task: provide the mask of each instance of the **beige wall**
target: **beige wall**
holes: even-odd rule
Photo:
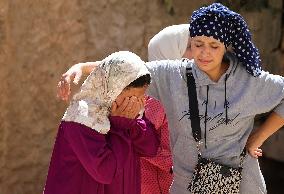
[[[83,61],[90,61],[103,58],[111,52],[119,50],[132,50],[146,60],[146,49],[149,39],[163,27],[171,24],[186,23],[193,10],[208,1],[190,0],[173,0],[175,12],[173,16],[167,13],[161,0],[14,0],[0,0],[0,90],[0,194],[32,194],[41,193],[44,185],[58,124],[66,107],[65,103],[56,100],[56,85],[61,74],[72,64]],[[282,52],[282,28],[281,13],[272,11],[282,9],[282,1],[271,0],[269,7],[257,12],[242,11],[244,15],[252,26],[257,44],[261,49],[265,63],[270,62],[268,68],[274,72],[283,73]]]

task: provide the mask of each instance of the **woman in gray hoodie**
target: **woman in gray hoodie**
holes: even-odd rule
[[[173,157],[174,180],[170,192],[174,194],[186,194],[191,193],[187,190],[188,184],[192,178],[193,173],[198,160],[197,142],[193,139],[189,112],[188,93],[186,78],[186,68],[191,66],[196,85],[202,141],[200,149],[202,156],[236,168],[240,163],[240,156],[245,146],[248,152],[244,160],[240,190],[240,194],[261,194],[266,193],[265,183],[259,167],[257,158],[263,154],[260,147],[266,139],[284,125],[284,77],[270,74],[261,69],[259,53],[252,41],[247,25],[241,16],[217,2],[207,7],[203,7],[193,12],[190,23],[191,49],[194,60],[156,61],[148,62],[147,66],[152,75],[152,82],[148,94],[160,100],[164,105],[169,121],[171,146]],[[70,92],[69,87],[70,79],[82,73],[88,73],[101,62],[78,63],[65,73],[59,85],[61,97],[68,96]],[[272,111],[266,121],[257,129],[252,132],[255,115]],[[232,47],[233,53],[226,53],[228,46]]]

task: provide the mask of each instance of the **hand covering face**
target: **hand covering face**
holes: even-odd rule
[[[143,75],[150,74],[145,65],[145,62],[140,59],[137,55],[128,51],[120,51],[112,54],[105,58],[101,63],[86,79],[81,87],[81,90],[76,94],[74,96],[70,103],[70,104],[65,113],[62,120],[67,121],[71,121],[83,124],[105,135],[110,129],[110,123],[108,117],[110,113],[110,108],[112,103],[122,91],[127,86],[132,82]]]

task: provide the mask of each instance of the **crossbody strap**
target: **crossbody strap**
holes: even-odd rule
[[[196,85],[195,80],[192,73],[192,68],[187,66],[186,71],[187,82],[188,92],[189,108],[191,124],[192,132],[194,138],[196,142],[200,142],[201,138],[200,118],[199,115],[198,103],[196,89]]]

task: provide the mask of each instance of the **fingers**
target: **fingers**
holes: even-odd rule
[[[117,103],[115,102],[113,102],[111,106],[111,114],[112,116],[116,116],[117,107]]]
[[[67,72],[62,75],[60,80],[57,86],[57,97],[65,101],[68,101],[69,97],[71,93],[71,89],[70,84],[71,80],[74,80],[73,83],[78,84],[78,80],[79,81],[82,74],[78,72],[74,72],[70,74],[71,73]],[[75,83],[75,79],[76,77],[76,81]]]
[[[127,107],[125,109],[126,112],[131,113],[135,112],[135,111],[137,108],[138,103],[138,99],[134,96],[133,96],[129,98],[129,102]]]
[[[63,100],[67,101],[71,93],[71,87],[70,89],[71,80],[74,84],[78,85],[80,78],[81,80],[82,72],[81,68],[80,68],[75,65],[69,69],[66,73],[62,74],[61,78],[57,86],[57,97]]]
[[[135,97],[130,97],[129,100],[128,105],[125,107],[124,112],[125,117],[132,119],[134,119],[137,114],[136,111],[137,113],[137,98]]]
[[[77,85],[78,84],[80,79],[81,79],[82,73],[82,71],[78,71],[80,72],[75,72],[73,73],[74,77],[73,83]]]
[[[145,98],[138,98],[139,106],[139,110],[141,110],[145,105]]]
[[[57,97],[63,100],[66,100],[67,101],[71,91],[70,90],[70,85],[66,79],[62,79],[58,82],[57,89]]]
[[[142,99],[142,100],[143,105],[142,103],[143,107],[144,108],[146,104],[146,97],[145,95]]]
[[[116,105],[112,105],[112,111],[111,115],[114,116],[120,116],[132,119],[135,119],[139,113],[139,112],[142,108],[144,104],[143,100],[138,98],[134,96],[130,97],[126,97],[120,106],[117,106],[117,104],[115,103]],[[116,106],[116,108],[115,110],[113,107],[114,106]]]
[[[126,97],[120,106],[118,106],[117,102],[113,102],[112,104],[111,111],[111,115],[113,116],[117,116],[129,118],[128,112],[126,112],[126,107],[129,106],[129,99],[127,96],[127,99]]]
[[[255,158],[261,157],[263,154],[261,149],[260,148],[263,143],[263,139],[261,137],[259,133],[257,133],[257,130],[251,134],[250,135],[247,141],[246,146],[247,149],[250,155]]]
[[[72,75],[71,73],[71,75],[67,72],[65,73],[61,76],[61,81],[66,81],[64,82],[70,83],[71,79],[73,78]]]
[[[255,156],[259,157],[262,156],[262,150],[258,148],[254,151]]]
[[[262,150],[258,148],[254,149],[249,149],[248,151],[251,156],[257,159],[257,158],[262,156]]]
[[[133,103],[134,103],[132,107],[132,112],[131,110],[132,116],[133,118],[137,118],[138,117],[141,110],[142,109],[144,108],[144,103],[145,105],[144,99],[142,98],[133,97]]]
[[[124,112],[126,108],[128,105],[129,101],[129,97],[126,97],[123,101],[121,105],[117,108],[117,111],[122,112]]]

